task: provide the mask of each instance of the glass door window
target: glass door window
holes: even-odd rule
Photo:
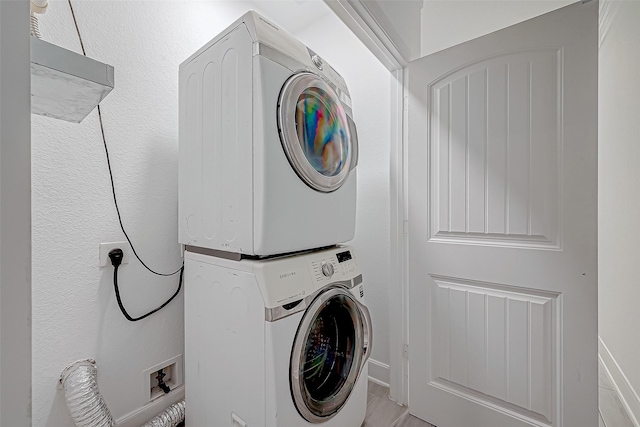
[[[291,360],[291,386],[295,404],[299,412],[307,421],[314,422],[326,421],[337,413],[347,400],[355,384],[364,361],[365,335],[369,333],[366,329],[361,307],[345,289],[334,288],[317,297],[310,306],[302,320],[294,345]]]
[[[330,85],[312,73],[300,73],[291,77],[285,84],[280,97],[278,109],[278,121],[282,145],[289,161],[296,172],[307,185],[319,191],[330,192],[339,188],[348,176],[352,159],[352,137],[348,119],[336,93]]]

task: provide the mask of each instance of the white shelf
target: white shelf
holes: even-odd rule
[[[111,91],[114,87],[114,67],[97,61],[31,36],[31,113],[76,123],[80,123]]]

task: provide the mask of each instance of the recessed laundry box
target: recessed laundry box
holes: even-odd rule
[[[182,244],[242,254],[264,256],[322,247],[348,241],[354,237],[356,206],[356,166],[358,158],[358,143],[349,94],[345,81],[326,61],[290,35],[254,12],[248,12],[220,35],[203,47],[180,66],[180,86],[179,239]]]

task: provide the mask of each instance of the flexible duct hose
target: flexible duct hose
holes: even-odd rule
[[[94,360],[88,359],[75,362],[64,369],[61,375],[61,382],[63,387],[68,408],[72,418],[77,427],[116,427],[116,424],[103,398],[99,392],[97,381],[97,368]]]
[[[72,418],[77,427],[116,427],[116,424],[104,400],[99,391],[97,381],[97,371],[96,362],[91,359],[76,361],[63,370],[60,380],[64,389],[67,405]],[[185,419],[185,401],[183,400],[170,406],[163,412],[144,425],[143,427],[176,427]]]
[[[183,400],[168,407],[165,411],[154,418],[142,427],[176,427],[184,420],[185,414],[185,401]]]

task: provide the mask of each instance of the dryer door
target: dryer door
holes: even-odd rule
[[[369,356],[371,343],[371,321],[367,308],[361,304],[343,287],[337,286],[328,289],[316,297],[310,305],[302,319],[295,338],[291,357],[290,372],[290,382],[292,395],[297,410],[306,421],[313,423],[324,422],[336,415],[346,402],[359,377],[361,371]]]
[[[290,77],[283,87],[279,98],[278,111],[278,125],[282,146],[291,165],[300,178],[310,187],[321,192],[331,192],[337,190],[344,183],[357,160],[357,140],[354,123],[346,114],[339,97],[331,86],[315,74],[303,72]]]

